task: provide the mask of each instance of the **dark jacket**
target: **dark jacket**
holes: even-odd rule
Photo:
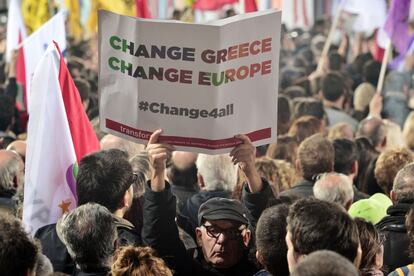
[[[354,184],[353,186],[354,195],[353,202],[354,202],[358,201],[362,199],[366,199],[370,196],[358,190],[358,189]]]
[[[56,224],[50,224],[38,229],[35,235],[35,238],[39,239],[42,246],[42,253],[48,257],[52,264],[55,271],[70,274],[74,273],[75,265],[65,246],[58,236],[56,230]],[[118,236],[118,245],[141,245],[142,243],[140,235],[135,230],[133,225],[124,219],[120,218],[114,217],[114,221],[117,228]]]
[[[413,259],[409,257],[409,250],[408,252],[409,241],[405,224],[405,217],[413,201],[408,202],[400,202],[395,205],[388,208],[387,213],[388,215],[381,220],[376,226],[379,231],[384,234],[386,239],[384,243],[384,269],[388,272],[392,271],[399,267],[412,263]]]
[[[297,183],[292,187],[288,190],[285,191],[280,194],[280,196],[289,197],[296,198],[294,199],[312,197],[314,196],[313,192],[313,188],[314,182],[304,179],[303,179]]]
[[[216,269],[205,263],[203,258],[195,259],[187,255],[183,244],[179,238],[178,231],[175,221],[175,216],[176,200],[171,191],[170,185],[166,182],[166,187],[164,191],[158,192],[153,192],[148,184],[144,195],[145,199],[144,208],[144,225],[142,235],[144,244],[150,246],[155,249],[158,253],[176,273],[178,275],[252,275],[257,272],[257,268],[247,259],[247,255],[234,267],[227,269]],[[260,202],[260,206],[256,206],[253,201],[266,201],[268,195],[272,193],[268,184],[264,182],[264,187],[262,191],[250,197],[245,197],[246,207],[249,206],[249,213],[251,217],[256,217],[261,211],[254,209],[264,207],[265,203]],[[245,192],[251,195],[247,188]],[[262,193],[262,197],[257,195]]]
[[[91,272],[86,272],[76,269],[75,270],[72,275],[75,276],[104,276],[109,275],[110,269],[102,269],[101,271]]]
[[[13,190],[1,190],[0,193],[0,211],[5,211],[14,215],[16,208],[16,203],[14,199],[13,201],[13,196],[15,193],[15,191]]]
[[[188,200],[193,196],[200,192],[194,187],[190,187],[178,185],[174,185],[174,183],[171,183],[171,185],[172,193],[176,196],[177,202],[177,210],[179,214],[184,207],[187,201]]]

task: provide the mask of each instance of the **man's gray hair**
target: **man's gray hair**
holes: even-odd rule
[[[23,162],[21,158],[17,153],[10,151],[8,151],[13,153],[11,158],[10,158],[5,162],[0,165],[0,191],[3,190],[7,191],[13,189],[14,187],[14,180],[15,176],[19,174],[20,164],[20,162]]]
[[[110,267],[111,258],[115,248],[115,242],[117,238],[117,232],[113,216],[107,208],[95,203],[88,203],[78,207],[59,219],[56,228],[59,237],[66,246],[70,255],[79,267],[83,270],[90,270],[106,268]]]
[[[393,186],[393,190],[395,194],[396,198],[397,201],[406,200],[404,199],[413,200],[414,198],[414,163],[409,163],[411,164],[408,164],[399,171],[394,179]]]
[[[366,118],[359,123],[358,128],[356,134],[357,137],[365,137],[369,139],[374,147],[375,147],[379,146],[385,137],[386,137],[387,131],[385,124],[381,119],[374,117],[370,117],[372,118]]]
[[[233,164],[229,155],[213,155],[199,154],[196,163],[198,169],[198,173],[203,177],[206,191],[222,190],[229,191],[233,191],[237,183],[237,166]]]
[[[354,195],[352,180],[347,176],[343,174],[339,173],[332,172],[330,173],[325,173],[320,175],[314,185],[313,190],[315,198],[339,204],[346,208],[348,203],[353,199]]]
[[[38,253],[36,257],[36,271],[35,275],[51,275],[54,271],[53,267],[50,260],[46,256],[41,253]]]
[[[137,154],[144,150],[145,147],[143,145],[139,144],[133,142],[120,137],[115,136],[111,134],[106,134],[100,141],[101,150],[116,149],[122,150],[123,151],[127,153],[129,158],[133,157]]]

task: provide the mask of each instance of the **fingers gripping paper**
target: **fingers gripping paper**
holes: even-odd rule
[[[181,150],[201,152],[214,154],[228,152],[240,141],[232,137],[240,133],[248,135],[255,145],[261,145],[273,142],[276,138],[277,116],[277,97],[281,15],[281,11],[269,11],[245,14],[218,21],[208,25],[182,23],[173,21],[145,20],[118,15],[107,11],[99,11],[99,40],[100,62],[99,87],[100,99],[100,122],[102,130],[141,143],[146,143],[151,133],[158,128],[164,129],[160,140],[177,146]]]

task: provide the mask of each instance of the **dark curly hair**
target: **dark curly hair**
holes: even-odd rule
[[[21,276],[26,275],[27,271],[34,269],[36,262],[36,257],[39,251],[38,247],[30,237],[25,232],[19,220],[5,213],[0,213],[0,259],[1,275],[8,276]]]
[[[315,251],[324,249],[333,251],[338,253],[345,257],[352,262],[356,259],[359,244],[359,240],[357,227],[355,223],[347,213],[340,206],[336,204],[315,199],[314,198],[297,200],[290,208],[287,220],[287,229],[291,236],[291,240],[295,251],[301,255],[307,255]]]

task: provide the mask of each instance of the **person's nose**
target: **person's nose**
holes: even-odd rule
[[[221,244],[225,243],[228,239],[228,235],[224,232],[220,233],[220,234],[217,239],[217,243]]]

